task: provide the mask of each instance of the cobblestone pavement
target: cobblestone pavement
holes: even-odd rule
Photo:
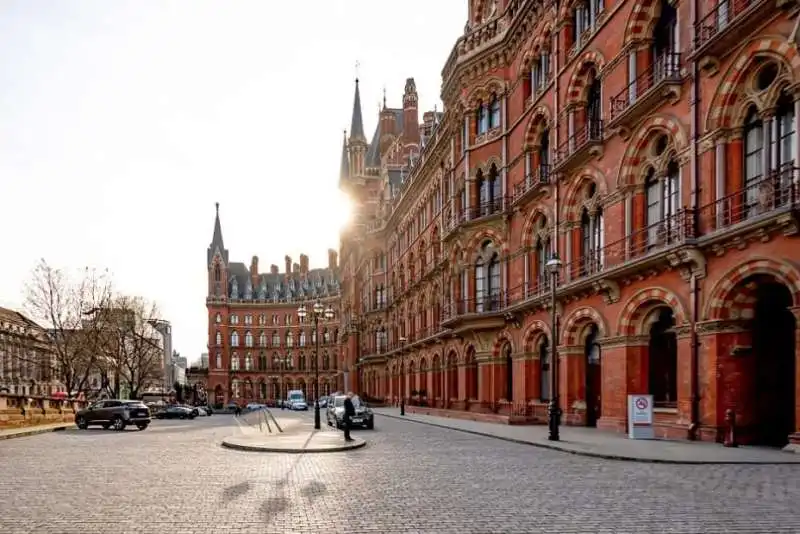
[[[0,441],[0,531],[5,534],[136,533],[373,533],[612,533],[787,533],[800,531],[800,468],[792,466],[680,466],[628,463],[585,458],[414,423],[378,418],[375,432],[362,432],[369,442],[366,448],[344,453],[280,455],[231,451],[218,446],[222,438],[236,431],[231,416],[218,415],[189,422],[156,421],[146,432],[68,431]]]

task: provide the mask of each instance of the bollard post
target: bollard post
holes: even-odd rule
[[[405,405],[404,398],[401,397],[400,402],[400,414],[401,416],[405,416]]]
[[[732,409],[728,409],[725,414],[726,428],[726,432],[723,445],[726,447],[738,447],[735,430],[736,422],[736,417],[735,413]]]

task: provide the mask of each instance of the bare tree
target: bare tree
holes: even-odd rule
[[[139,297],[130,297],[124,296],[116,298],[107,313],[108,337],[105,344],[107,365],[105,367],[107,373],[114,373],[114,383],[116,387],[116,396],[118,397],[120,386],[125,385],[131,398],[137,398],[146,387],[160,382],[163,369],[163,353],[158,332],[151,326],[150,322],[159,318],[157,306]]]
[[[62,382],[69,396],[84,392],[90,384],[90,379],[96,370],[101,349],[104,326],[101,320],[88,320],[100,310],[106,308],[111,301],[112,285],[107,273],[85,268],[79,276],[72,278],[63,271],[52,267],[43,258],[34,270],[26,288],[26,310],[31,317],[48,330],[53,352],[52,365],[52,374]]]

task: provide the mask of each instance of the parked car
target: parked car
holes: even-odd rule
[[[288,392],[286,406],[291,410],[297,410],[304,411],[308,410],[308,405],[306,402],[305,396],[301,390],[293,390]]]
[[[161,419],[194,419],[197,415],[192,408],[181,406],[171,406],[155,415],[156,418]]]
[[[150,410],[143,402],[136,400],[103,400],[94,403],[85,409],[80,411],[76,414],[75,421],[77,427],[82,430],[86,429],[91,425],[100,425],[105,429],[112,428],[118,431],[122,431],[130,424],[134,424],[140,430],[145,430],[150,423]]]
[[[250,403],[245,407],[245,411],[249,411],[247,412],[262,410],[266,408],[266,405],[259,403]]]
[[[319,405],[320,409],[323,409],[327,408],[329,398],[326,396],[324,396],[319,399]]]
[[[358,396],[354,396],[352,399],[356,414],[351,418],[351,428],[356,427],[362,427],[370,430],[374,429],[374,412],[362,402]],[[329,426],[335,426],[339,429],[343,428],[344,408],[344,401],[347,396],[341,395],[339,396],[331,397],[326,414],[327,422]]]

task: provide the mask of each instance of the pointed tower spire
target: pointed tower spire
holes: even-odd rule
[[[343,142],[341,158],[340,176],[340,180],[343,180],[349,177],[350,167],[347,144],[347,132],[345,129],[343,132]]]
[[[366,143],[366,138],[364,132],[359,85],[359,79],[356,77],[355,84],[355,92],[350,132],[350,138],[353,140],[362,140]]]
[[[222,257],[223,261],[227,266],[228,260],[228,252],[225,248],[222,233],[219,212],[219,202],[215,203],[216,213],[212,241],[207,252],[207,264],[210,266],[215,255],[219,253]]]

